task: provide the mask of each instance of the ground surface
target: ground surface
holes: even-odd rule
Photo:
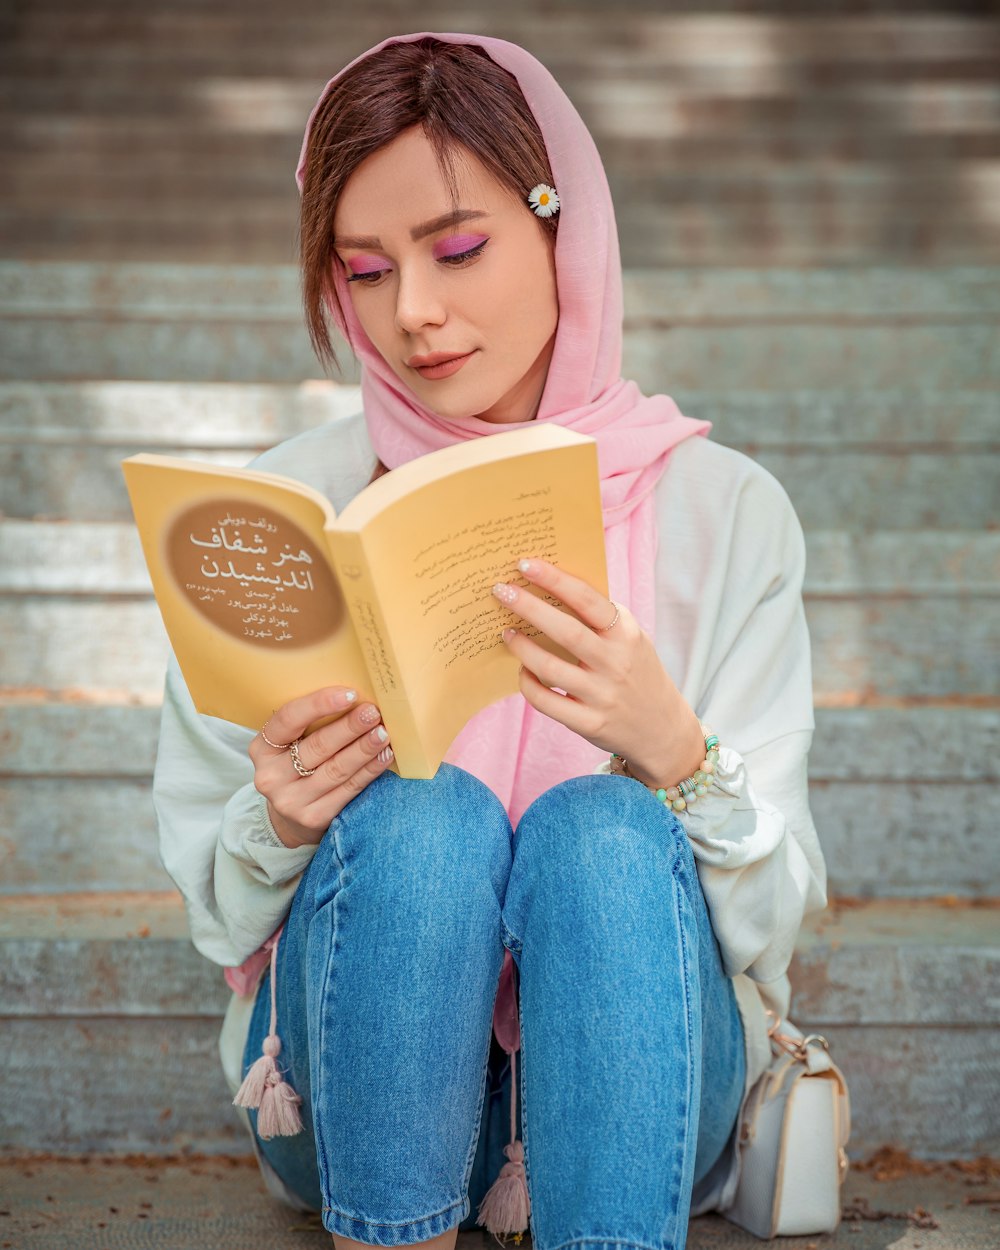
[[[165,1160],[146,1156],[78,1159],[27,1156],[0,1158],[0,1250],[140,1250],[158,1246],[174,1250],[251,1250],[305,1250],[330,1244],[330,1238],[312,1217],[303,1217],[275,1202],[265,1191],[252,1159],[207,1157]],[[780,1250],[997,1250],[1000,1245],[1000,1162],[988,1160],[946,1164],[921,1164],[889,1150],[851,1168],[844,1190],[844,1221],[833,1236],[782,1238]],[[762,1243],[717,1216],[705,1216],[691,1222],[688,1250],[748,1250]],[[487,1233],[462,1233],[457,1250],[476,1250],[497,1245]],[[530,1238],[523,1239],[520,1250],[531,1250]]]

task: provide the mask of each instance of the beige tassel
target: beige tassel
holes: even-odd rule
[[[276,963],[278,934],[272,939],[270,973],[271,1005],[270,1030],[262,1045],[262,1056],[252,1064],[233,1101],[236,1106],[258,1109],[257,1131],[260,1138],[266,1140],[277,1135],[296,1135],[303,1128],[298,1108],[302,1099],[284,1079],[277,1066],[276,1060],[281,1050],[281,1043],[276,1031]]]

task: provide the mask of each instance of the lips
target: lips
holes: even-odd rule
[[[418,368],[442,364],[469,354],[470,353],[439,351],[426,355],[414,355],[406,361],[407,366]]]
[[[462,369],[476,353],[476,348],[471,351],[457,356],[444,352],[438,352],[423,356],[412,356],[407,363],[426,381],[436,381],[451,377]]]

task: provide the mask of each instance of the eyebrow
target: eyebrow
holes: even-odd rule
[[[417,241],[440,230],[469,221],[489,216],[485,210],[467,209],[457,209],[446,213],[412,228],[410,234],[413,241]],[[382,249],[382,242],[375,236],[336,236],[333,244],[334,248],[357,249]]]

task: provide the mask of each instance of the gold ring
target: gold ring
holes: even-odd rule
[[[280,744],[272,742],[266,735],[265,731],[270,718],[269,717],[259,732],[265,743],[275,749],[282,750],[287,750],[291,748],[292,744]]]
[[[302,763],[299,753],[299,743],[302,739],[298,739],[289,745],[290,756],[294,767],[299,776],[304,778],[313,775],[318,769],[309,769]]]
[[[620,615],[620,609],[617,604],[611,601],[616,610],[614,618],[608,626],[604,627],[593,627],[596,632],[606,632],[612,628],[618,622]]]

